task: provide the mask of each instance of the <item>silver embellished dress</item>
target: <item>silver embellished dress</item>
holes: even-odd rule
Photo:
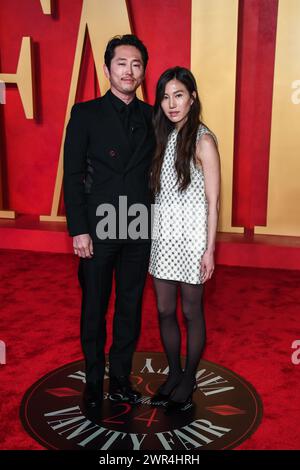
[[[155,199],[149,272],[153,276],[160,279],[179,281],[192,284],[202,284],[200,271],[201,259],[207,247],[207,224],[208,206],[205,191],[203,171],[191,161],[190,167],[191,181],[187,189],[181,192],[177,182],[177,173],[175,168],[177,133],[175,128],[169,136],[165,152],[160,176],[161,190],[155,195]],[[211,134],[217,144],[215,135],[201,123],[198,130],[197,140],[204,134]]]

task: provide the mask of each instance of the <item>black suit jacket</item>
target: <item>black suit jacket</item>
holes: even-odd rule
[[[128,139],[120,119],[107,94],[100,98],[74,105],[71,112],[71,117],[67,127],[64,148],[64,197],[68,229],[71,236],[89,233],[95,243],[112,240],[100,240],[96,234],[96,226],[102,217],[96,215],[97,207],[101,204],[110,204],[115,208],[117,226],[116,235],[119,242],[119,196],[127,196],[127,206],[138,203],[143,205],[147,208],[149,217],[151,212],[150,207],[152,200],[149,188],[149,169],[155,146],[155,140],[152,125],[152,107],[138,99],[138,103],[144,123],[143,138],[133,154]],[[129,239],[127,241],[145,242],[150,240],[150,217],[148,223],[148,238],[135,240]],[[128,217],[128,224],[135,217]]]

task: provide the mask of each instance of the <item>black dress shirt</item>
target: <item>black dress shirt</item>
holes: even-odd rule
[[[109,90],[109,96],[114,107],[118,114],[121,121],[130,144],[131,149],[133,154],[141,142],[143,136],[145,124],[142,116],[140,110],[137,98],[135,97],[128,105],[120,99]]]

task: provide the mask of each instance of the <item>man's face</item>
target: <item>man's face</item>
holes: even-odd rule
[[[105,66],[104,67],[105,73],[111,84],[111,90],[118,93],[116,94],[130,95],[134,94],[139,85],[141,84],[144,78],[144,69],[141,52],[136,47],[127,45],[116,46],[114,56],[111,61],[110,70]]]

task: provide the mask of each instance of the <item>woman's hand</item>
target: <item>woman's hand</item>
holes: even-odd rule
[[[205,251],[205,252],[202,258],[200,270],[201,275],[201,279],[203,283],[205,282],[212,277],[214,270],[214,256],[213,252]]]

